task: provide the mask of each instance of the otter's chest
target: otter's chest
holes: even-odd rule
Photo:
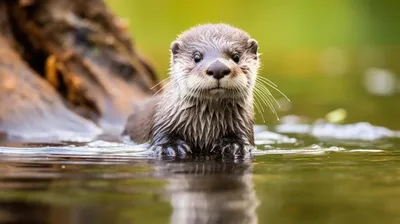
[[[182,114],[184,119],[181,124],[178,130],[179,135],[183,137],[185,141],[190,142],[195,146],[201,148],[208,147],[220,139],[226,136],[234,133],[243,126],[242,122],[243,120],[240,115],[240,112],[238,108],[233,106],[228,107],[223,105],[204,105],[200,106],[196,106],[188,109]]]

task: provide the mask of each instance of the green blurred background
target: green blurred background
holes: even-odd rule
[[[276,94],[282,105],[279,115],[293,114],[308,117],[311,121],[323,117],[330,111],[340,108],[346,109],[347,116],[344,122],[349,123],[364,121],[394,129],[400,129],[400,61],[400,1],[392,0],[381,1],[373,0],[328,0],[324,1],[300,0],[268,0],[242,1],[226,0],[214,1],[210,0],[194,1],[175,0],[163,1],[154,0],[140,1],[107,0],[109,4],[116,13],[128,22],[130,31],[140,52],[152,62],[161,78],[168,76],[169,45],[179,33],[197,24],[213,22],[224,22],[244,29],[259,41],[262,64],[261,74],[275,82],[279,87],[293,102],[287,103]],[[271,125],[277,122],[272,113],[265,111],[266,124]],[[263,122],[258,115],[257,123]]]

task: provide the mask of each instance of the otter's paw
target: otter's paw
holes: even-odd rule
[[[191,154],[192,152],[190,148],[185,142],[181,141],[175,141],[169,143],[154,145],[151,148],[156,156],[163,157],[185,157]]]
[[[223,155],[245,155],[249,153],[250,153],[252,147],[250,146],[244,145],[236,141],[231,139],[226,138],[224,139],[223,139],[214,145],[211,151],[211,152],[215,152],[219,153]]]

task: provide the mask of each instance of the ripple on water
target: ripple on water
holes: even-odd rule
[[[0,154],[15,155],[34,155],[38,156],[42,155],[47,156],[53,155],[54,156],[68,156],[83,157],[87,156],[106,157],[132,157],[139,158],[152,156],[147,149],[147,145],[138,145],[123,143],[109,142],[101,140],[97,141],[90,142],[85,145],[81,146],[76,146],[72,144],[67,146],[53,147],[55,146],[37,147],[0,147]]]
[[[383,144],[379,142],[379,146],[374,147],[374,142],[364,140],[377,139],[396,136],[398,133],[382,127],[376,127],[366,123],[360,123],[352,125],[336,125],[330,124],[309,126],[310,130],[308,134],[304,135],[304,131],[300,131],[301,135],[297,134],[290,134],[295,133],[300,129],[305,129],[303,124],[300,128],[291,123],[292,129],[287,125],[276,126],[276,130],[284,133],[288,133],[287,135],[269,131],[266,126],[256,125],[254,129],[255,131],[255,142],[258,149],[252,153],[255,155],[274,154],[323,154],[329,152],[361,152],[377,153],[381,152],[385,149],[396,147],[391,144]],[[19,147],[0,146],[0,154],[11,155],[32,155],[90,157],[108,157],[147,158],[152,157],[147,144],[137,145],[125,139],[121,142],[115,142],[100,140],[93,141],[86,143],[73,143],[49,144],[43,143],[29,144],[31,143],[15,144]],[[320,140],[313,138],[314,136],[321,137]],[[348,139],[344,138],[348,135]],[[386,148],[379,147],[386,146]]]

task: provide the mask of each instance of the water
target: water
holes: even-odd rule
[[[132,146],[128,144],[98,141],[87,144],[81,143],[76,144],[59,142],[52,145],[37,143],[2,143],[0,150],[0,222],[59,223],[379,223],[400,223],[400,217],[400,141],[396,132],[387,130],[390,137],[382,136],[382,130],[370,125],[362,135],[357,135],[359,124],[347,126],[336,126],[339,130],[348,129],[348,138],[336,139],[328,139],[326,131],[323,141],[315,136],[312,131],[307,132],[295,125],[285,127],[286,132],[297,132],[283,135],[267,131],[261,126],[255,127],[258,150],[252,160],[238,161],[222,161],[209,158],[183,161],[163,161],[150,158],[144,146]],[[374,140],[362,140],[366,133],[377,138]]]

